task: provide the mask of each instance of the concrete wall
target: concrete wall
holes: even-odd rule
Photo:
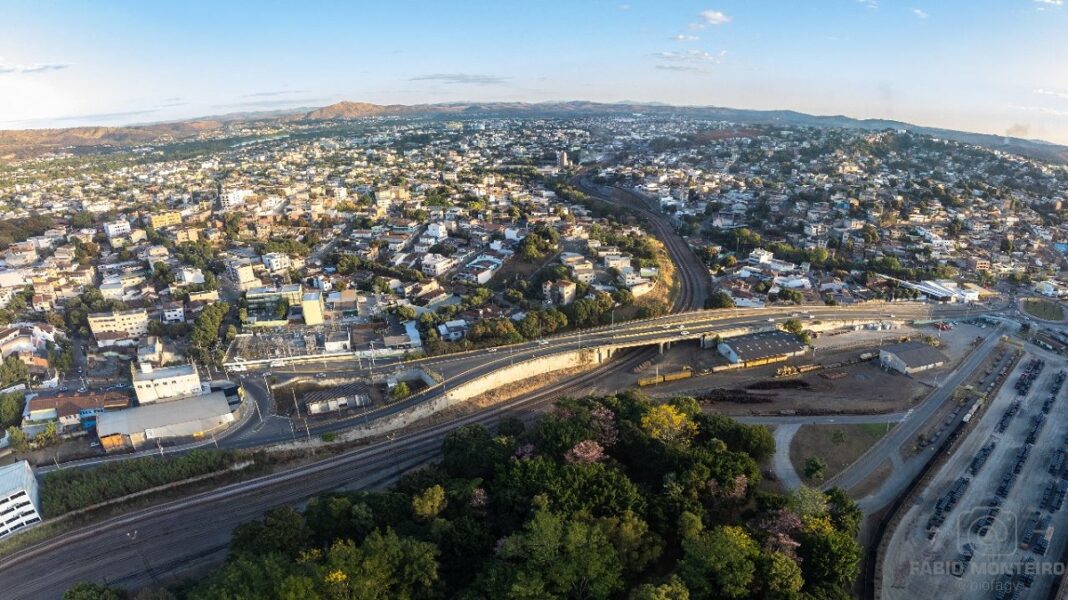
[[[461,401],[469,399],[502,386],[556,371],[600,363],[614,353],[613,349],[600,348],[602,349],[585,349],[581,351],[553,354],[521,362],[501,368],[489,374],[449,389],[447,396],[450,401]]]

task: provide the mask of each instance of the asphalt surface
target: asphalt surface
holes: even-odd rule
[[[5,558],[0,567],[0,588],[4,599],[58,599],[74,582],[89,581],[136,588],[195,574],[223,559],[234,526],[261,517],[270,508],[286,504],[298,505],[313,495],[344,487],[349,489],[377,487],[394,479],[406,470],[435,458],[446,433],[464,424],[479,423],[491,426],[505,416],[529,419],[562,395],[578,396],[604,378],[611,369],[629,368],[647,359],[655,350],[630,350],[620,360],[599,367],[572,380],[480,412],[370,446],[359,448],[309,465],[250,480],[153,507],[137,510],[41,543]]]
[[[867,512],[872,512],[890,503],[908,484],[929,458],[934,449],[929,448],[905,460],[904,450],[938,410],[987,358],[1000,341],[1004,328],[995,330],[955,369],[945,379],[941,386],[932,392],[921,404],[917,406],[895,427],[878,441],[851,466],[826,482],[824,488],[836,486],[848,491],[863,483],[886,459],[894,456],[903,461],[894,468],[891,474],[875,492],[859,501],[859,505]]]

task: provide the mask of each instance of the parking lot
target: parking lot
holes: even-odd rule
[[[952,456],[942,465],[894,530],[884,554],[882,598],[1045,598],[1062,573],[1059,562],[1068,536],[1068,511],[1063,508],[1068,487],[1068,400],[1063,385],[1068,364],[1052,354],[1036,355],[1024,354],[975,427]]]

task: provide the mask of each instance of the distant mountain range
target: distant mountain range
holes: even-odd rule
[[[894,120],[876,119],[856,119],[844,116],[818,116],[787,110],[757,110],[693,106],[674,106],[655,103],[600,103],[581,101],[537,103],[507,102],[481,103],[471,102],[410,105],[382,105],[345,101],[312,110],[303,108],[265,113],[241,113],[185,121],[121,127],[83,127],[60,129],[16,130],[0,131],[0,161],[33,156],[61,149],[90,149],[96,147],[125,147],[171,139],[187,139],[202,132],[223,128],[235,122],[292,121],[335,121],[384,116],[501,117],[569,117],[607,115],[673,115],[713,119],[745,124],[772,124],[846,128],[870,130],[899,129],[987,147],[1060,164],[1068,164],[1068,147],[1036,140],[918,126]]]

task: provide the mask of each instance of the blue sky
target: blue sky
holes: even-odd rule
[[[898,119],[926,125],[1068,142],[1068,4],[1065,0],[835,0],[613,1],[580,0],[432,2],[401,0],[366,2],[239,2],[41,1],[3,0],[0,11],[0,129],[146,122],[233,112],[323,105],[340,100],[404,104],[453,101],[629,100],[766,109],[793,109],[810,113]]]

